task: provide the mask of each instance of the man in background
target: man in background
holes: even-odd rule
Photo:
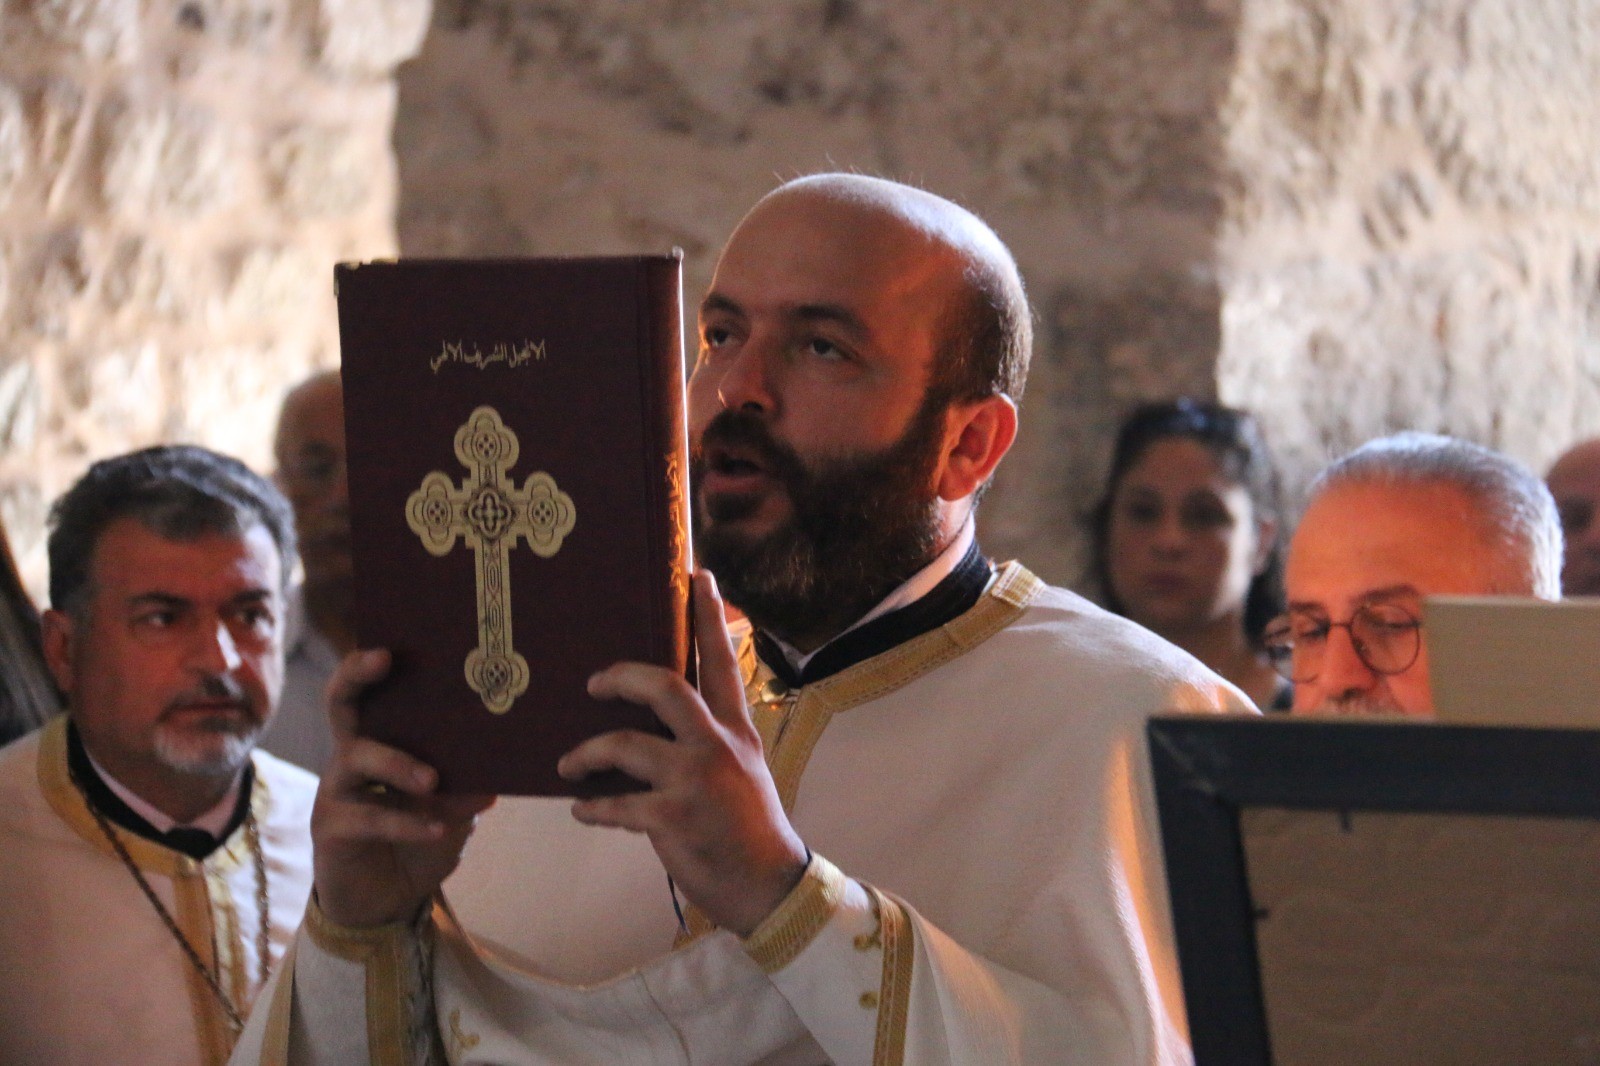
[[[1600,596],[1600,438],[1579,442],[1557,459],[1546,475],[1546,481],[1559,513],[1565,540],[1565,551],[1562,575],[1562,591],[1564,596]]]
[[[283,593],[296,554],[288,505],[270,484],[236,461],[193,446],[153,448],[97,463],[53,506],[49,542],[51,608],[43,616],[44,656],[67,702],[67,713],[0,753],[0,1063],[212,1065],[225,1061],[252,1003],[298,927],[311,884],[309,820],[314,777],[252,748],[273,712],[281,684]]]
[[[348,494],[341,378],[336,370],[317,374],[290,391],[283,404],[275,437],[276,483],[292,504],[304,579],[290,592],[285,623],[285,678],[279,711],[261,744],[265,750],[315,773],[321,773],[333,750],[326,711],[325,690],[340,657],[355,648]]]
[[[1295,683],[1294,713],[1433,715],[1434,707],[1422,629],[1422,598],[1438,594],[1532,596],[1552,600],[1560,598],[1561,532],[1551,495],[1533,474],[1502,454],[1466,441],[1408,431],[1371,441],[1329,466],[1312,484],[1311,500],[1290,545],[1286,571],[1287,616],[1268,633],[1268,643]]]

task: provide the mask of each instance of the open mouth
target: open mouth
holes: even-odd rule
[[[703,490],[712,493],[753,491],[768,475],[768,469],[753,451],[722,445],[712,445],[705,449]]]

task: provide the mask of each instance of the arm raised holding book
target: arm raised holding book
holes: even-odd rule
[[[734,650],[723,627],[722,602],[711,574],[702,570],[694,576],[694,604],[700,656],[700,690],[669,670],[640,663],[620,663],[592,677],[589,692],[599,698],[620,698],[649,706],[674,734],[671,740],[634,732],[608,733],[586,742],[560,760],[560,773],[574,779],[599,771],[617,768],[652,786],[648,792],[576,801],[572,813],[582,823],[645,832],[673,883],[717,925],[744,936],[753,931],[793,889],[805,872],[809,854],[786,816],[746,704]]]
[[[322,778],[313,814],[315,882],[318,905],[330,920],[348,927],[371,927],[413,919],[455,867],[478,815],[494,801],[491,796],[437,794],[438,775],[431,767],[400,751],[356,734],[357,699],[362,691],[387,675],[391,658],[385,650],[354,651],[344,659],[329,685],[329,711],[336,751]]]

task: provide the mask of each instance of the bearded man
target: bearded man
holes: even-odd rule
[[[350,735],[357,692],[384,673],[384,653],[359,653],[340,667],[332,707],[340,745],[322,785],[316,824],[317,894],[293,972],[254,1021],[237,1061],[407,1061],[433,1054],[468,1063],[1176,1062],[1186,1057],[1142,729],[1145,716],[1161,709],[1247,707],[1241,696],[1189,657],[1145,631],[1041,582],[1016,563],[994,568],[975,543],[976,499],[1013,441],[1031,343],[1030,314],[1012,256],[984,223],[950,202],[902,185],[851,174],[791,181],[758,203],[729,240],[699,312],[700,346],[689,397],[701,570],[694,581],[701,689],[660,668],[623,662],[592,677],[590,694],[649,704],[673,737],[613,732],[580,745],[559,764],[568,778],[619,768],[652,786],[635,795],[579,801],[501,800],[460,854],[482,800],[434,794],[434,772],[396,751]],[[718,580],[754,630],[737,650],[724,634]],[[441,907],[424,906],[446,875]]]
[[[316,778],[251,748],[272,714],[281,684],[283,597],[296,552],[288,505],[271,485],[236,461],[195,447],[163,447],[98,462],[54,505],[49,543],[51,609],[42,617],[45,658],[67,702],[67,714],[0,752],[0,1063],[218,1064],[226,1061],[253,1000],[299,924],[311,883],[309,819]]]

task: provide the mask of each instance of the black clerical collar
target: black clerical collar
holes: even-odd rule
[[[187,827],[177,827],[165,833],[157,829],[128,806],[104,781],[90,759],[74,723],[69,720],[67,727],[67,760],[72,778],[81,783],[89,803],[114,824],[138,836],[198,860],[206,858],[243,823],[249,809],[254,774],[253,763],[247,762],[234,809],[220,838],[213,838],[206,830]]]
[[[954,570],[923,596],[909,604],[885,614],[843,634],[820,649],[798,672],[790,663],[776,640],[758,629],[753,636],[756,653],[775,676],[791,688],[817,682],[945,624],[969,610],[982,595],[992,577],[992,566],[974,540]]]

